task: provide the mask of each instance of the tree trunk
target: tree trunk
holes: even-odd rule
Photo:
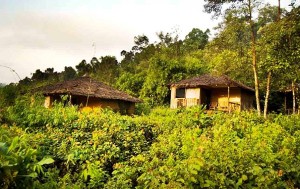
[[[266,93],[265,99],[264,110],[264,118],[267,118],[268,104],[269,97],[270,91],[271,76],[271,72],[268,72],[267,80]]]
[[[248,0],[249,18],[249,22],[251,30],[251,40],[252,58],[252,64],[254,76],[255,87],[255,91],[256,103],[258,116],[262,115],[261,114],[260,102],[259,91],[259,84],[258,75],[256,58],[256,41],[255,30],[252,18],[252,13],[251,0]]]
[[[270,70],[268,73],[267,79],[266,94],[265,98],[264,111],[264,118],[267,118],[268,104],[269,97],[270,91],[271,76],[272,74]],[[278,0],[278,5],[277,20],[279,22],[281,18],[281,11],[280,4],[280,0]]]
[[[277,20],[278,22],[281,18],[281,11],[280,0],[278,0],[278,15],[277,13],[278,18],[277,16]]]
[[[295,88],[295,84],[293,80],[292,82],[292,88],[293,102],[293,114],[297,113],[296,112],[296,101]]]

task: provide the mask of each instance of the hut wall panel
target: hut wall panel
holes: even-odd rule
[[[242,97],[241,110],[245,110],[254,108],[253,103],[254,105],[254,95],[249,93],[250,92],[242,91]]]
[[[94,97],[89,97],[88,100],[88,104],[87,102],[87,98],[86,96],[82,96],[72,95],[70,99],[73,105],[78,105],[81,109],[102,108],[110,108],[115,111],[119,111],[124,114],[133,114],[135,109],[135,103],[121,100],[109,99],[102,99]],[[44,106],[48,108],[51,107],[52,103],[55,101],[61,102],[61,98],[59,94],[54,96],[46,96]]]
[[[102,99],[97,98],[93,97],[89,97],[88,100],[87,106],[91,108],[101,107],[102,108],[108,108],[108,107],[114,110],[114,111],[118,111],[120,110],[118,100]],[[86,106],[87,98],[86,96],[72,96],[73,105],[74,104],[79,105],[79,107],[84,107]]]
[[[170,108],[175,109],[173,108],[177,108],[176,93],[176,88],[175,87],[171,87],[171,95],[170,104]]]
[[[211,104],[218,104],[218,107],[222,109],[228,106],[228,89],[226,88],[221,88],[217,89],[213,89],[211,92],[211,98],[210,100]],[[230,88],[230,95],[229,102],[231,102],[239,104],[241,103],[241,90],[238,88]]]
[[[186,96],[187,100],[189,98],[199,99],[200,97],[200,88],[187,88],[186,91]]]
[[[53,102],[53,98],[51,96],[47,96],[45,97],[45,101],[44,105],[46,108],[50,108]]]
[[[135,103],[130,103],[130,105],[128,109],[127,110],[127,114],[131,115],[134,114],[135,108]]]

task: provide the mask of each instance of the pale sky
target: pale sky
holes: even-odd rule
[[[211,15],[203,12],[204,0],[0,0],[0,65],[11,67],[20,75],[21,79],[28,77],[38,69],[44,70],[53,67],[55,71],[62,71],[66,65],[74,68],[81,60],[86,59],[88,62],[94,55],[94,48],[91,44],[96,43],[96,58],[107,55],[116,56],[120,61],[120,52],[123,50],[130,50],[133,45],[133,38],[138,35],[145,34],[149,38],[151,42],[157,41],[156,32],[164,31],[164,33],[177,31],[182,40],[193,28],[198,28],[202,30],[211,29],[218,24],[217,20],[211,20]],[[0,66],[0,83],[18,82],[18,77],[8,69]],[[282,6],[286,8],[290,0],[282,0]],[[277,0],[269,0],[270,3],[276,5]]]

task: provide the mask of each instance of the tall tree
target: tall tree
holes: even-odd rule
[[[92,66],[93,71],[92,76],[98,80],[104,82],[111,84],[114,84],[118,76],[119,72],[119,66],[118,62],[114,56],[105,56],[100,58],[100,61],[96,60],[97,59],[92,59],[92,63],[93,67]]]
[[[262,28],[260,32],[261,38],[259,43],[261,43],[261,61],[262,65],[267,72],[267,85],[264,116],[266,116],[267,109],[268,103],[268,98],[270,87],[271,76],[279,78],[276,83],[281,85],[278,87],[284,88],[291,83],[293,94],[293,112],[295,113],[296,102],[295,97],[295,82],[299,79],[300,45],[300,26],[298,21],[296,21],[300,19],[300,14],[299,8],[293,10],[281,19],[279,19],[275,22],[269,24]],[[278,12],[278,16],[280,17],[282,11]]]
[[[289,75],[288,73],[287,75],[287,79],[288,77],[291,81],[292,85],[293,103],[293,112],[295,115],[296,111],[296,89],[295,84],[300,78],[300,64],[299,66],[300,58],[300,22],[299,24],[300,16],[300,7],[298,6],[297,8],[293,7],[293,8],[289,14],[283,20],[283,22],[285,30],[282,31],[282,38],[281,42],[286,42],[281,45],[283,45],[283,49],[286,50],[286,58],[290,65]]]
[[[231,5],[230,8],[232,10],[238,10],[241,15],[241,16],[245,17],[248,23],[250,28],[249,29],[251,36],[251,46],[252,62],[252,66],[254,78],[255,91],[256,101],[257,111],[258,115],[261,115],[260,101],[259,90],[259,82],[257,64],[256,37],[256,33],[253,15],[256,9],[259,7],[260,1],[256,0],[227,0],[223,1],[217,0],[205,0],[206,4],[204,6],[206,12],[210,13],[214,12],[216,17],[222,13],[222,6],[227,3],[227,4]]]
[[[222,22],[218,24],[217,28],[218,32],[213,40],[208,43],[204,51],[205,60],[209,63],[211,71],[220,74],[225,74],[248,85],[252,85],[254,83],[250,81],[252,81],[253,75],[251,72],[243,72],[237,70],[251,70],[251,57],[249,56],[250,42],[250,35],[247,24],[244,17],[240,17],[238,12],[234,10],[229,10],[224,14],[224,18]]]
[[[270,93],[270,89],[272,73],[274,67],[272,65],[268,68],[267,75],[266,92],[265,98],[264,111],[264,118],[267,118],[268,104],[269,97]],[[280,0],[278,0],[277,17],[276,19],[271,17],[270,21],[275,21],[279,22],[281,18],[281,11],[280,4]],[[268,54],[266,59],[270,58],[274,60],[274,59],[272,58],[277,56],[273,56],[269,54]],[[278,66],[278,64],[278,60],[275,59],[275,64],[277,63]],[[279,67],[277,66],[275,66],[275,70],[277,68]],[[274,61],[271,60],[270,62],[274,62]],[[269,43],[274,43],[274,41]],[[266,35],[270,35],[270,32],[269,34]],[[268,9],[263,9],[266,10]],[[269,14],[270,15],[273,13]],[[272,19],[274,20],[271,20]],[[276,47],[276,44],[275,45]]]
[[[35,72],[34,74],[33,72],[31,79],[34,81],[41,81],[45,79],[46,79],[46,74],[39,69],[38,68]]]
[[[82,60],[79,64],[75,66],[77,70],[78,75],[81,76],[86,75],[84,74],[89,74],[91,72],[92,68],[91,64],[87,63],[86,60]]]
[[[64,69],[64,71],[62,73],[63,76],[63,80],[68,80],[72,79],[76,77],[76,70],[72,67],[71,66],[69,67],[65,66]]]
[[[186,51],[191,51],[200,49],[204,49],[204,48],[208,42],[209,36],[209,29],[208,29],[205,31],[203,31],[197,28],[193,28],[191,32],[188,33],[185,37],[184,42],[183,40],[184,47]]]
[[[132,47],[132,50],[135,51],[139,52],[146,48],[148,46],[149,42],[149,41],[148,37],[143,34],[144,35],[139,35],[134,37],[134,42],[135,46]]]

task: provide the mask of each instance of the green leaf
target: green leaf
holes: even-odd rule
[[[5,152],[6,154],[7,148],[6,143],[0,142],[0,152],[4,154]]]
[[[35,178],[39,175],[35,172],[33,172],[27,175],[17,175],[20,177],[28,177]]]
[[[245,175],[242,175],[242,180],[245,181],[249,178]]]
[[[44,158],[36,164],[40,165],[49,164],[50,164],[54,162],[55,161],[51,158]]]
[[[180,178],[181,179],[177,179],[177,181],[183,183],[184,184],[185,183],[184,179]]]
[[[243,181],[242,178],[240,178],[237,183],[236,185],[238,186],[242,185]]]
[[[7,153],[11,152],[13,150],[17,147],[17,143],[19,142],[19,137],[15,137],[12,142],[9,148],[8,149]]]
[[[35,178],[39,175],[35,172],[31,173],[27,176],[34,178]]]

